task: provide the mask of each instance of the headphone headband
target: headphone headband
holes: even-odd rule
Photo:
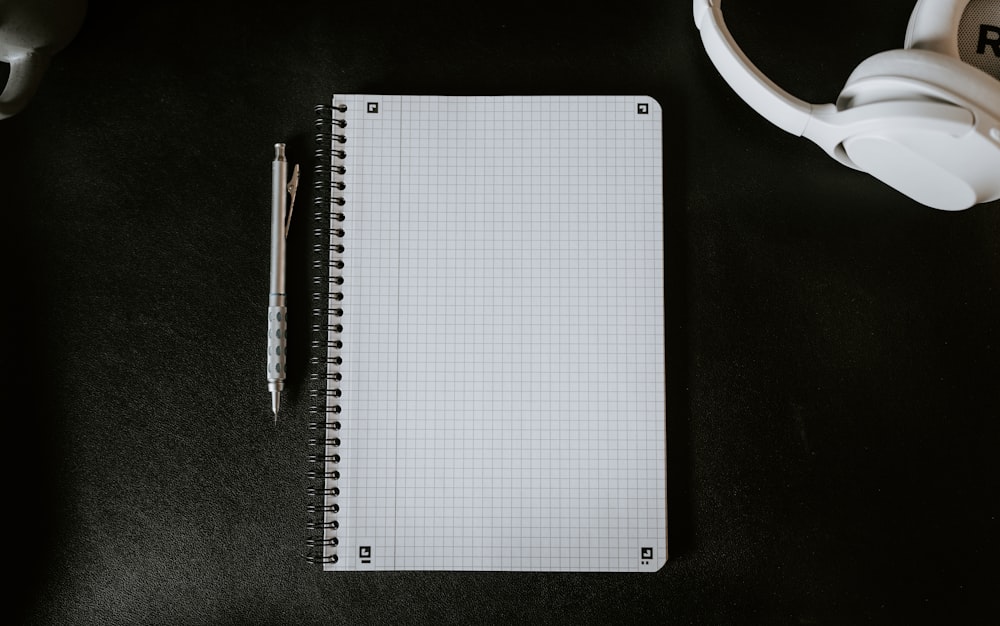
[[[780,128],[796,136],[802,136],[813,114],[814,105],[797,98],[783,90],[767,77],[749,60],[736,43],[725,24],[721,10],[722,0],[693,0],[694,21],[700,31],[703,44],[709,56],[724,79],[755,111]]]

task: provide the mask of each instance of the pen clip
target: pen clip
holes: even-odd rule
[[[291,196],[284,232],[284,236],[287,238],[294,205],[299,178],[299,167],[297,163],[294,167],[291,179],[286,186],[286,190]]]

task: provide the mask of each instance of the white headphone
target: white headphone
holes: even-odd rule
[[[996,77],[961,60],[955,35],[968,5],[977,4],[977,18],[992,20],[981,25],[987,49],[1000,53],[1000,43],[993,47],[992,28],[1000,32],[1000,0],[919,0],[910,19],[904,49],[881,52],[863,61],[850,75],[835,104],[811,104],[790,95],[764,76],[739,49],[723,22],[720,0],[694,0],[694,18],[708,55],[729,85],[756,111],[784,131],[810,139],[843,164],[868,173],[920,203],[942,210],[958,210],[1000,198],[1000,72]]]

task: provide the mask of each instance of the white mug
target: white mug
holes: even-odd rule
[[[0,62],[10,63],[10,75],[0,94],[0,120],[18,113],[36,92],[51,56],[66,46],[80,28],[86,9],[86,0],[0,0]]]

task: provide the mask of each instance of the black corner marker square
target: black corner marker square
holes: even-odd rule
[[[653,547],[641,547],[641,558],[645,560],[651,560],[653,557]]]
[[[379,104],[376,102],[367,102],[367,112],[377,114],[379,111]]]
[[[637,108],[637,114],[649,114],[649,103],[638,103]]]
[[[359,546],[359,558],[371,558],[371,546]]]

